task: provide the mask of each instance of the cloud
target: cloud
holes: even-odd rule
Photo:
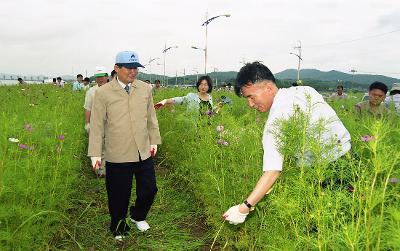
[[[390,13],[379,18],[378,23],[378,25],[379,27],[396,29],[400,29],[400,9],[398,9]]]

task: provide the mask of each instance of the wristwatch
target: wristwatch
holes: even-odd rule
[[[248,207],[250,211],[254,210],[254,206],[252,206],[246,199],[243,203]]]

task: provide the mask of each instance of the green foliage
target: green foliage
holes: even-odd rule
[[[332,148],[332,144],[320,145],[320,139],[326,120],[312,126],[309,122],[309,113],[299,111],[287,121],[280,121],[279,125],[283,130],[279,136],[283,143],[280,148],[286,157],[284,171],[270,194],[258,204],[256,209],[241,226],[232,226],[222,221],[221,214],[231,206],[242,202],[250,192],[261,175],[262,157],[261,137],[266,116],[246,108],[245,100],[237,98],[231,93],[223,93],[234,100],[233,107],[223,107],[221,113],[211,118],[211,124],[187,118],[181,106],[157,111],[164,145],[159,148],[166,156],[172,168],[171,172],[194,190],[196,198],[202,201],[208,222],[214,228],[214,236],[221,246],[230,249],[282,249],[286,250],[301,249],[331,249],[335,250],[352,249],[392,249],[398,246],[398,236],[397,232],[400,222],[396,217],[399,212],[399,184],[389,183],[390,177],[399,177],[399,165],[400,159],[398,118],[387,118],[380,120],[368,119],[362,121],[353,114],[353,106],[357,99],[350,99],[332,104],[351,134],[353,147],[350,153],[332,163],[328,163],[326,153]],[[377,139],[367,142],[360,141],[363,135],[372,135]],[[304,156],[312,156],[313,160],[312,165],[305,165]],[[219,145],[215,142],[221,137],[228,142],[228,146]],[[217,125],[223,125],[226,131],[220,134],[216,130]],[[348,192],[349,185],[354,186],[354,192]],[[170,91],[168,95],[158,99],[174,96]],[[223,94],[214,92],[213,97]],[[157,98],[164,94],[159,92]]]
[[[163,143],[159,148],[160,161],[166,169],[158,172],[159,191],[149,219],[152,229],[143,236],[133,232],[129,240],[118,247],[107,230],[108,218],[104,181],[100,181],[102,193],[98,194],[88,191],[99,185],[99,181],[90,176],[86,155],[86,138],[83,128],[83,93],[46,85],[0,87],[0,204],[0,250],[103,249],[197,250],[208,246],[214,249],[263,250],[267,249],[292,250],[303,249],[307,250],[326,249],[336,250],[357,249],[400,250],[400,185],[390,181],[394,177],[400,178],[400,132],[398,117],[372,118],[359,118],[354,116],[353,107],[360,97],[330,103],[352,135],[352,151],[344,157],[330,164],[321,155],[327,150],[316,143],[324,124],[309,125],[307,112],[299,112],[288,121],[281,121],[283,143],[280,147],[285,156],[285,169],[273,189],[248,217],[244,224],[233,226],[223,221],[222,214],[231,206],[242,202],[253,188],[262,173],[262,150],[261,139],[267,114],[262,114],[248,108],[245,99],[236,97],[232,92],[213,91],[214,100],[223,94],[233,100],[233,106],[225,105],[216,116],[198,119],[187,115],[185,105],[169,106],[157,111]],[[195,89],[163,89],[155,91],[154,101],[187,94]],[[309,152],[315,161],[311,167],[300,160]],[[375,136],[366,143],[360,138],[366,135]],[[355,187],[352,194],[346,190],[349,183]],[[10,137],[19,138],[19,144],[8,141]],[[224,132],[217,132],[217,125],[224,125]],[[216,143],[222,138],[228,145]]]
[[[80,163],[76,156],[80,155],[84,150],[85,143],[82,139],[83,130],[76,126],[82,119],[82,107],[83,97],[81,93],[73,94],[65,89],[59,89],[55,91],[53,86],[40,86],[30,85],[21,87],[17,86],[0,88],[0,99],[2,103],[0,110],[1,121],[0,126],[0,157],[0,199],[1,203],[0,214],[0,249],[4,250],[8,247],[20,250],[40,250],[47,249],[52,237],[60,230],[60,223],[65,221],[70,199],[74,192],[73,188],[77,183],[77,169]],[[19,143],[13,143],[7,140],[12,137],[19,139]],[[81,102],[77,103],[74,95],[78,96]]]

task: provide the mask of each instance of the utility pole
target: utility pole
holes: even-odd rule
[[[215,67],[213,67],[215,76],[215,86],[217,89],[218,85],[218,76],[217,78],[218,74],[218,69]]]
[[[178,79],[177,74],[177,69],[176,71],[176,77],[175,86],[177,86],[177,77]]]
[[[352,74],[352,81],[354,84],[354,74],[358,71],[354,69],[351,69],[350,71]]]
[[[302,58],[301,53],[301,42],[299,39],[299,45],[292,48],[299,51],[297,52],[299,53],[295,53],[291,52],[290,54],[294,55],[298,57],[298,61],[297,76],[297,81],[301,80],[300,79],[300,67]]]
[[[186,82],[186,78],[185,67],[183,70],[183,83],[185,86]]]

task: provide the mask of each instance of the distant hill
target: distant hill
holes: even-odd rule
[[[338,81],[338,80],[368,85],[375,81],[379,81],[391,86],[393,83],[400,82],[400,79],[398,79],[381,75],[357,74],[351,74],[333,70],[326,72],[315,69],[304,69],[300,71],[300,78],[303,80],[309,79],[323,81]],[[288,69],[281,72],[275,74],[276,78],[284,80],[293,80],[297,79],[297,69]]]

